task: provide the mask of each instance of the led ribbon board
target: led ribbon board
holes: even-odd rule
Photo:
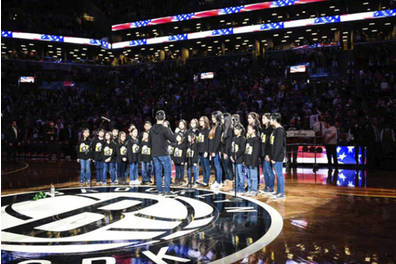
[[[16,32],[10,31],[1,31],[1,37],[4,38],[13,38],[44,41],[55,42],[67,43],[80,44],[98,46],[100,46],[106,49],[111,49],[111,44],[106,41],[102,40],[85,38],[72,37],[56,35],[43,34],[31,33]]]
[[[79,44],[98,46],[108,49],[115,49],[139,46],[156,44],[204,38],[230,35],[274,30],[279,29],[295,28],[300,27],[356,21],[379,18],[394,17],[396,16],[396,9],[373,11],[360,13],[329,16],[296,20],[271,23],[230,28],[219,29],[199,32],[179,34],[175,35],[144,39],[133,40],[114,43],[112,44],[102,40],[94,39],[71,37],[44,34],[28,33],[8,31],[1,31],[1,37],[6,38],[15,38],[33,40]]]
[[[165,23],[178,22],[203,18],[219,16],[223,15],[234,14],[242,12],[247,12],[259,10],[289,6],[312,3],[327,1],[328,0],[280,0],[276,1],[273,1],[257,3],[253,4],[222,8],[190,13],[158,18],[143,20],[138,21],[112,25],[112,31],[116,31],[149,26],[154,25],[167,24]]]
[[[123,48],[139,46],[156,44],[180,41],[222,36],[246,33],[292,28],[338,23],[371,19],[391,17],[396,16],[396,9],[388,9],[390,10],[385,10],[365,12],[360,13],[329,16],[320,17],[278,22],[263,24],[246,26],[225,28],[199,32],[179,34],[175,35],[152,38],[135,40],[113,43],[112,46],[113,49]]]

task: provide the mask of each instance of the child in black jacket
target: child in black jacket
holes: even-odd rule
[[[85,127],[82,131],[82,136],[80,141],[77,147],[77,162],[79,162],[81,167],[80,172],[80,184],[83,186],[87,185],[88,187],[90,184],[91,176],[90,165],[90,161],[92,157],[92,154],[90,149],[91,143],[89,139],[89,129]]]
[[[201,116],[199,120],[199,132],[197,138],[197,144],[198,152],[200,160],[200,166],[202,166],[203,176],[203,180],[202,185],[207,186],[209,182],[210,176],[210,171],[211,169],[209,159],[209,137],[208,139],[209,133],[210,123],[208,117],[206,116]]]
[[[107,183],[105,182],[102,183],[103,176],[104,160],[103,154],[104,138],[104,130],[100,129],[96,138],[94,138],[91,144],[91,147],[93,155],[93,161],[95,165],[96,171],[96,185],[104,185]]]
[[[173,157],[173,161],[175,165],[176,169],[176,176],[175,185],[181,185],[183,184],[186,155],[186,144],[184,143],[184,139],[183,134],[180,133],[176,135],[176,140],[177,142],[174,148]]]
[[[115,170],[116,164],[116,146],[112,139],[112,133],[110,132],[106,132],[105,134],[105,138],[103,150],[104,163],[103,174],[102,182],[105,183],[107,182],[107,174],[108,170],[110,172],[110,176],[111,184],[115,184],[116,176]]]
[[[244,156],[246,145],[246,138],[244,137],[245,131],[244,127],[240,124],[238,124],[234,126],[234,134],[235,136],[232,141],[232,151],[231,160],[234,164],[236,172],[236,191],[239,193],[243,193],[245,190],[245,178],[243,162],[244,162]]]
[[[248,138],[246,143],[245,152],[245,156],[244,161],[247,168],[248,174],[248,194],[253,196],[257,196],[258,186],[258,167],[259,163],[260,145],[260,140],[257,136],[257,131],[253,125],[249,125],[247,130]]]
[[[188,141],[186,155],[187,163],[187,167],[188,181],[189,187],[194,186],[192,187],[197,187],[196,182],[198,178],[198,160],[199,158],[198,153],[198,149],[196,141],[196,135],[191,131],[188,135]],[[193,179],[192,181],[191,177],[193,173]]]
[[[127,144],[128,146],[128,154],[129,172],[130,182],[129,180],[130,185],[135,185],[140,184],[139,180],[138,179],[138,165],[140,149],[139,141],[138,136],[138,131],[135,127],[131,129],[130,133],[130,137]]]
[[[141,164],[142,180],[144,184],[151,182],[151,170],[150,166],[152,158],[152,151],[151,147],[149,143],[149,132],[143,131],[142,136],[140,144],[140,157],[139,159]]]
[[[126,181],[125,172],[128,162],[128,151],[126,137],[126,133],[122,131],[120,132],[119,133],[119,137],[117,147],[116,146],[117,152],[117,160],[119,183],[122,184],[126,184]]]

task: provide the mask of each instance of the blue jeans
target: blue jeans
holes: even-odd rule
[[[116,181],[117,177],[117,167],[118,167],[116,162],[110,162],[110,173],[111,183],[114,183]]]
[[[104,163],[103,161],[95,161],[96,175],[96,182],[101,182],[103,177],[103,173]]]
[[[195,166],[193,165],[189,167],[188,166],[187,171],[189,184],[195,184],[198,178],[198,172],[199,174],[198,165]],[[191,177],[192,175],[190,174],[193,174],[193,181],[191,181]]]
[[[210,175],[210,170],[211,170],[209,161],[208,157],[206,158],[205,158],[203,153],[201,153],[200,155],[199,153],[200,161],[201,165],[202,163],[203,173],[203,182],[207,184],[209,183]]]
[[[126,180],[125,171],[127,167],[127,163],[123,162],[121,162],[117,163],[118,167],[117,165],[118,175],[121,177],[118,177],[118,181],[119,180],[121,184],[125,184],[126,182]]]
[[[102,182],[106,183],[107,181],[107,172],[112,170],[110,170],[111,163],[107,162],[104,162],[103,165],[103,171],[102,178]]]
[[[91,177],[90,164],[90,160],[86,159],[80,159],[80,164],[81,168],[80,173],[80,183],[84,183],[85,182],[90,183]]]
[[[171,160],[169,155],[165,156],[154,156],[153,159],[155,173],[156,183],[157,188],[158,192],[162,192],[162,169],[164,169],[165,184],[164,188],[164,192],[166,193],[170,191],[170,185],[172,169],[172,165]]]
[[[222,158],[221,161],[222,165],[224,169],[225,175],[225,179],[232,180],[233,178],[233,174],[231,162],[229,157],[226,159]]]
[[[135,163],[130,163],[129,166],[129,173],[130,181],[132,181],[137,180],[138,176],[138,162],[133,162]]]
[[[239,192],[244,192],[245,190],[245,177],[243,169],[243,164],[241,163],[237,163],[236,165],[235,163],[236,169],[236,191]]]
[[[264,160],[263,165],[263,170],[265,182],[265,187],[267,187],[272,192],[274,188],[274,184],[275,176],[271,166],[271,163]]]
[[[274,167],[277,180],[277,193],[282,193],[280,194],[284,195],[284,189],[285,181],[283,175],[282,169],[283,165],[283,162],[275,162]]]
[[[176,164],[175,163],[176,175],[176,179],[178,180],[182,180],[184,177],[184,167],[185,167],[184,165]]]
[[[151,170],[150,168],[151,162],[141,162],[141,168],[142,180],[143,182],[147,182],[151,181]]]
[[[257,167],[248,166],[248,191],[251,192],[257,192],[258,186],[258,178]]]
[[[214,158],[213,156],[214,167],[215,165],[216,182],[218,183],[222,183],[222,169],[220,163],[220,159],[219,154],[216,154]]]

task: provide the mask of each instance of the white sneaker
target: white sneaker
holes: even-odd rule
[[[219,188],[219,184],[215,181],[215,182],[211,184],[210,189],[213,190],[218,189]]]
[[[137,178],[134,182],[135,185],[140,185],[141,183]]]

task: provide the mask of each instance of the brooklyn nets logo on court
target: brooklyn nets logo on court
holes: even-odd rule
[[[189,262],[212,262],[231,263],[252,254],[272,241],[282,229],[282,218],[274,209],[263,203],[247,198],[235,201],[226,193],[214,193],[208,190],[173,189],[173,194],[169,196],[162,196],[155,193],[155,189],[147,187],[124,188],[110,187],[89,188],[59,189],[55,197],[33,201],[34,192],[2,197],[2,214],[1,218],[2,238],[2,263],[18,263],[22,264],[33,263],[102,263],[111,264],[138,261],[160,263]]]

